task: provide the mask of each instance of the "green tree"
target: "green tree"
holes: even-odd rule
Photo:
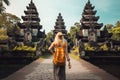
[[[48,32],[46,36],[46,40],[48,44],[49,45],[50,45],[53,38],[52,32]]]
[[[113,32],[112,31],[112,28],[115,26],[111,24],[107,24],[106,27],[109,33]]]
[[[10,4],[9,0],[0,0],[0,14],[5,11],[6,8],[5,8],[3,4],[6,4],[8,7]]]
[[[115,25],[115,27],[120,27],[120,21],[117,21]]]
[[[70,31],[68,34],[70,35],[68,36],[70,40],[71,45],[75,45],[76,41],[76,34],[80,32],[81,27],[79,23],[77,22],[75,22],[74,26],[71,26]]]
[[[44,38],[42,43],[45,43],[41,45],[42,47],[42,51],[44,52],[48,52],[48,48],[50,45],[53,37],[52,32],[48,32],[46,35],[46,37]]]
[[[111,31],[113,34],[111,38],[114,40],[120,40],[120,21],[117,21],[115,25],[115,27],[113,27]]]
[[[16,32],[14,31],[13,31],[15,27],[16,24],[18,24],[16,23],[20,21],[20,18],[19,18],[15,15],[8,13],[2,13],[4,14],[0,15],[0,28],[3,28],[1,27],[6,28],[7,32],[9,33]]]
[[[10,13],[2,13],[4,14],[0,15],[0,27],[9,27],[10,24],[15,24],[20,21],[20,17],[19,19],[17,16]]]

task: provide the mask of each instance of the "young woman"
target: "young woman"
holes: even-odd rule
[[[68,63],[68,67],[71,68],[70,59],[68,54],[67,41],[65,40],[63,35],[62,32],[58,32],[56,35],[54,40],[50,46],[48,50],[52,51],[50,52],[53,53],[54,57],[53,55],[53,62],[54,70],[53,68],[54,76],[54,80],[66,80],[66,74],[65,70],[66,60],[67,58]],[[58,58],[57,55],[66,56],[62,58],[59,56]],[[53,51],[53,47],[54,49],[56,51]]]

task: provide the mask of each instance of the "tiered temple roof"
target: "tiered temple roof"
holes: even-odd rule
[[[34,3],[33,4],[33,0],[31,0],[31,3],[30,1],[29,6],[25,7],[28,9],[24,11],[25,15],[26,16],[22,16],[23,22],[24,23],[18,23],[18,27],[19,26],[21,30],[21,34],[17,40],[18,42],[21,41],[19,42],[26,40],[24,39],[26,34],[28,33],[29,36],[29,33],[32,38],[32,42],[36,42],[41,38],[45,36],[45,32],[41,32],[40,29],[42,29],[42,25],[40,25],[39,21],[40,23],[40,20],[39,15],[37,11],[37,9]]]
[[[27,28],[25,27],[30,25],[31,27],[32,28],[36,28],[36,27],[40,29],[42,29],[42,26],[39,24],[40,20],[39,15],[37,11],[37,9],[35,5],[32,0],[31,1],[29,5],[28,7],[27,5],[27,9],[25,12],[24,10],[25,16],[22,16],[22,18],[24,22],[19,24],[20,26],[20,28]]]
[[[61,15],[61,14],[60,12],[56,20],[56,21],[53,32],[55,36],[57,32],[61,32],[65,35],[67,35],[67,30],[65,30],[66,27],[63,19]]]
[[[96,7],[91,5],[93,4],[90,3],[90,0],[88,0],[88,1],[85,6],[82,14],[82,18],[81,21],[80,21],[83,29],[90,29],[90,27],[94,27],[96,29],[100,29],[103,25],[103,23],[97,23],[97,22],[99,18],[99,16],[95,16],[97,11],[93,9]]]
[[[96,7],[94,5],[93,7],[90,1],[91,0],[88,0],[88,1],[85,6],[83,11],[81,21],[80,19],[81,24],[81,28],[80,32],[76,34],[77,38],[80,39],[84,42],[89,42],[91,38],[92,39],[93,39],[94,42],[97,42],[95,41],[100,42],[104,42],[106,38],[105,37],[107,36],[100,36],[106,33],[104,32],[106,31],[101,31],[100,29],[103,25],[103,23],[98,23],[97,21],[99,20],[99,16],[95,16],[97,11],[93,9]]]

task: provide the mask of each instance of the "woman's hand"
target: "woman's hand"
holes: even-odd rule
[[[54,46],[54,42],[53,42],[48,49],[52,54],[54,53],[52,49]]]
[[[68,68],[71,69],[71,64],[69,60],[68,63]]]

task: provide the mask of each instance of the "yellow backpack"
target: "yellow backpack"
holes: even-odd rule
[[[56,43],[55,48],[54,59],[53,60],[54,64],[59,65],[65,65],[65,60],[66,62],[65,57],[65,49],[66,43],[62,44],[64,45],[58,46]]]

